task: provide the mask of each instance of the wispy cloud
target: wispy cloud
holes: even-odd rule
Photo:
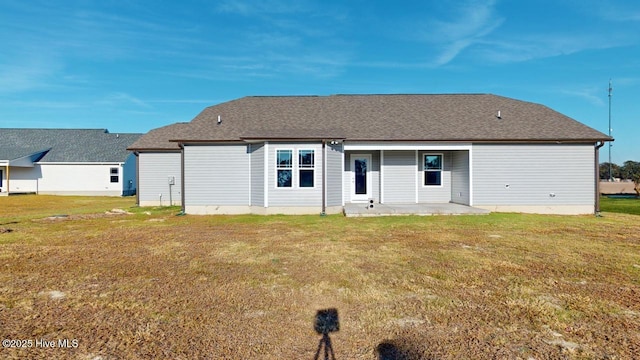
[[[113,92],[103,99],[96,102],[105,105],[119,106],[126,105],[134,105],[139,108],[144,108],[149,109],[154,107],[149,103],[129,94],[122,92]]]
[[[636,41],[626,36],[613,36],[597,33],[573,33],[569,34],[563,33],[540,33],[530,35],[524,34],[515,39],[494,39],[483,41],[481,46],[473,51],[479,58],[492,63],[510,63],[573,54],[588,50],[598,50],[614,48],[632,44]]]
[[[251,16],[259,14],[288,14],[300,12],[305,12],[309,10],[309,4],[305,1],[265,0],[224,0],[219,3],[216,9],[217,11],[225,13],[233,13],[245,16]]]
[[[595,9],[598,9],[596,14],[600,14],[603,19],[615,22],[636,22],[640,21],[640,5],[634,1],[629,3],[609,2],[602,2],[598,1],[597,3],[593,4]]]
[[[60,71],[63,67],[57,57],[53,56],[31,54],[25,58],[14,58],[4,62],[0,60],[0,93],[7,94],[45,88],[52,86],[52,80],[56,73]],[[13,51],[12,56],[18,55]]]
[[[496,0],[472,0],[458,5],[450,15],[452,19],[448,21],[434,20],[427,21],[427,29],[424,37],[427,42],[439,48],[439,52],[431,64],[434,66],[440,66],[448,64],[452,61],[462,52],[469,47],[481,41],[495,30],[502,25],[504,19],[497,15],[495,10]]]
[[[606,91],[606,87],[588,86],[589,87],[575,88],[564,88],[556,91],[561,94],[573,97],[581,98],[581,99],[585,100],[591,104],[597,106],[605,106]]]

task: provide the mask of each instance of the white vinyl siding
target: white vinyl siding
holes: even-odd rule
[[[239,145],[208,145],[196,146],[190,145],[184,147],[185,158],[184,162],[185,184],[185,204],[189,206],[250,206],[251,182],[250,155],[248,151],[248,145],[243,144]]]
[[[504,205],[589,205],[594,203],[594,144],[512,144],[508,145],[492,144],[473,145],[473,204],[479,206]]]
[[[177,152],[147,153],[143,153],[138,154],[139,168],[138,172],[139,178],[138,200],[142,204],[146,204],[155,203],[160,205],[160,198],[162,198],[162,205],[169,205],[170,201],[173,205],[181,205],[181,154]],[[173,177],[174,181],[174,185],[169,186],[169,177]]]

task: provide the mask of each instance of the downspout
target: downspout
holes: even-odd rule
[[[140,163],[139,152],[135,151],[134,154],[136,158],[136,202],[137,206],[140,206],[140,199],[139,195],[140,183],[140,178],[139,169]]]
[[[181,176],[180,174],[181,180],[181,213],[182,215],[186,214],[185,207],[185,187],[184,166],[185,160],[184,162],[185,157],[184,152],[184,143],[180,143],[178,144],[181,150]]]
[[[10,166],[8,163],[6,167],[7,171],[7,175],[6,179],[7,185],[7,194],[11,193],[10,192]]]
[[[600,216],[600,181],[599,160],[599,149],[605,145],[605,141],[597,141],[595,148],[595,215],[599,217]]]
[[[327,165],[326,156],[326,140],[322,140],[322,155],[323,159],[322,174],[322,207],[321,216],[326,216],[326,163]]]

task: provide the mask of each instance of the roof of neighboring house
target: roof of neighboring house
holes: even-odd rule
[[[606,135],[558,112],[542,105],[489,94],[444,94],[440,95],[347,95],[311,96],[246,97],[206,108],[189,123],[172,128],[171,126],[155,130],[141,137],[130,149],[159,149],[176,148],[171,142],[202,142],[281,139],[338,139],[372,141],[541,141],[591,142],[613,140]]]
[[[34,161],[45,162],[124,162],[129,153],[127,147],[143,134],[123,133],[110,133],[105,129],[12,129],[0,128],[0,160],[14,160],[30,156]]]
[[[181,122],[151,130],[146,134],[137,139],[134,143],[129,146],[129,150],[179,150],[180,148],[178,143],[169,141],[175,138],[185,136],[185,131],[187,128],[189,123]]]

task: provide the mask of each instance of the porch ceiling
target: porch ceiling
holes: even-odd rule
[[[471,150],[471,143],[435,143],[413,142],[397,142],[381,141],[379,142],[359,142],[355,143],[349,142],[344,143],[344,151],[357,150],[419,150],[432,151],[439,150],[437,151],[456,150]]]

